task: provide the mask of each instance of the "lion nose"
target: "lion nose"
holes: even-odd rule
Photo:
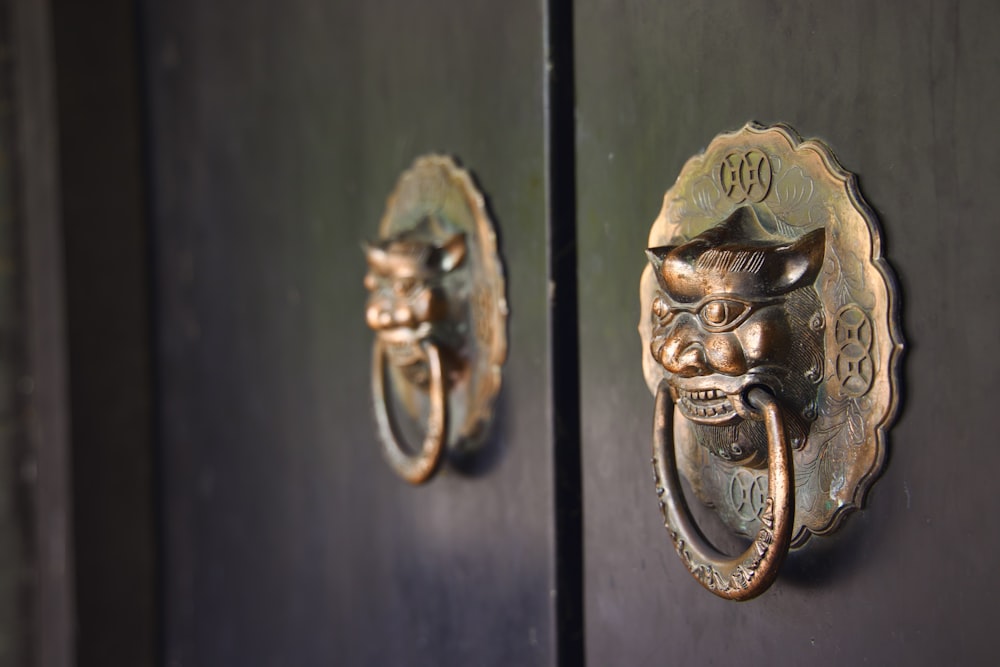
[[[692,341],[682,349],[678,346],[673,346],[669,343],[664,347],[661,356],[661,364],[670,372],[681,377],[694,377],[708,374],[709,370],[707,365],[704,346],[700,342]]]
[[[366,310],[366,320],[369,327],[376,331],[392,327],[392,315],[387,309],[384,303],[378,302],[374,302],[369,304]]]
[[[661,349],[659,359],[661,364],[668,372],[683,377],[693,377],[710,374],[711,370],[708,365],[706,351],[703,342],[693,327],[688,324],[679,323],[669,336]]]

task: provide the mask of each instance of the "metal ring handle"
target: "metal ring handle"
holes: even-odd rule
[[[447,428],[447,403],[440,354],[436,345],[428,341],[421,344],[427,357],[430,378],[429,383],[429,413],[424,439],[420,450],[415,454],[411,454],[398,443],[402,438],[387,406],[384,375],[385,351],[382,341],[376,337],[373,349],[372,381],[376,419],[384,456],[392,468],[404,479],[413,484],[422,484],[433,476],[440,464],[445,447]]]
[[[760,519],[762,526],[753,542],[740,556],[733,558],[725,556],[712,547],[694,523],[681,489],[673,440],[673,407],[667,381],[662,379],[656,392],[653,435],[653,465],[661,511],[677,552],[694,578],[719,597],[732,600],[746,600],[761,594],[773,583],[790,544],[794,512],[792,459],[780,405],[772,395],[760,388],[751,389],[746,398],[752,407],[762,412],[768,439],[768,496]]]

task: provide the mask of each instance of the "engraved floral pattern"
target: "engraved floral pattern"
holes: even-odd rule
[[[822,366],[810,370],[823,378],[815,405],[816,419],[805,442],[794,445],[796,509],[793,546],[801,546],[812,533],[826,534],[836,528],[847,509],[857,506],[879,470],[885,454],[885,432],[895,416],[898,359],[902,344],[895,313],[897,296],[889,267],[881,256],[877,220],[862,199],[855,179],[838,164],[831,151],[818,140],[803,141],[785,126],[765,127],[751,123],[738,131],[716,137],[701,155],[691,158],[664,199],[664,207],[650,231],[650,246],[683,243],[727,217],[737,206],[719,175],[732,177],[739,158],[757,149],[768,157],[771,169],[769,192],[753,205],[766,229],[791,241],[822,225],[827,233],[826,263],[815,286],[824,304],[822,316],[816,319],[815,330],[823,330],[827,358]],[[731,491],[740,467],[701,452],[680,423],[676,425],[678,464],[700,499],[717,510],[722,518],[733,530],[755,538],[762,524],[740,515]],[[655,366],[643,363],[651,393],[659,381]],[[644,278],[643,291],[655,287]],[[651,298],[643,294],[645,313]],[[750,180],[738,184],[749,192]],[[728,169],[721,167],[729,157]]]

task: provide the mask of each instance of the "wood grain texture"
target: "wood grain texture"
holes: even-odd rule
[[[2,409],[0,532],[3,575],[0,590],[4,612],[0,664],[67,667],[74,662],[72,515],[70,484],[69,414],[56,116],[55,81],[49,3],[16,0],[0,5],[0,110],[0,159],[7,163],[1,171],[6,196],[0,196],[3,247],[0,345],[4,363],[0,385]]]
[[[990,35],[1000,16],[989,2],[857,3],[667,3],[589,0],[576,7],[577,153],[585,515],[587,654],[589,664],[864,664],[980,664],[992,656],[991,610],[998,588],[989,556],[999,545],[993,525],[1000,503],[994,489],[1000,454],[997,449],[990,387],[1000,372],[996,344],[998,267],[993,257],[1000,235],[994,220],[998,140],[991,114],[999,101],[1000,47]],[[847,168],[859,175],[862,192],[876,210],[885,231],[885,253],[900,279],[905,339],[903,410],[889,438],[890,455],[886,472],[873,488],[866,510],[849,518],[842,531],[792,554],[774,588],[757,601],[738,605],[717,600],[690,581],[660,523],[648,465],[652,401],[641,374],[637,290],[648,228],[682,164],[718,134],[752,120],[789,123],[805,135],[827,140]]]
[[[542,665],[554,662],[553,460],[548,368],[542,23],[539,3],[251,1],[147,3],[145,25],[151,140],[164,531],[165,659],[170,665]],[[507,270],[510,348],[493,436],[482,458],[464,473],[451,468],[421,489],[397,479],[379,456],[370,403],[370,333],[365,326],[362,240],[375,236],[387,193],[416,156],[432,151],[452,154],[473,172],[490,201]]]
[[[0,59],[0,261],[7,269],[0,274],[0,423],[0,478],[4,481],[0,498],[0,665],[6,667],[27,664],[32,655],[31,636],[36,627],[31,587],[26,584],[24,575],[30,566],[30,549],[27,525],[33,517],[25,487],[18,479],[17,468],[24,459],[27,447],[23,419],[23,397],[17,388],[18,378],[23,376],[25,369],[24,341],[25,329],[23,306],[23,255],[20,242],[23,222],[20,205],[17,128],[14,111],[16,103],[13,59],[9,56]],[[12,4],[9,0],[0,0],[0,53],[13,54]]]

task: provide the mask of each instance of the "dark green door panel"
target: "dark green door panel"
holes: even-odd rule
[[[163,585],[166,665],[544,665],[554,661],[554,499],[548,377],[542,8],[539,3],[252,1],[147,3],[145,18],[155,245],[163,514]],[[369,397],[370,332],[365,328],[362,239],[374,237],[387,193],[416,156],[430,151],[452,153],[473,171],[491,203],[507,268],[510,346],[494,435],[480,460],[467,471],[446,470],[427,486],[414,489],[395,477],[379,457]]]
[[[992,37],[1000,12],[989,2],[963,3],[700,3],[585,0],[575,10],[579,272],[587,664],[979,664],[987,661],[993,644],[990,610],[998,589],[989,555],[1000,546],[993,523],[1000,506],[994,480],[999,462],[990,389],[1000,370],[995,353],[997,279],[994,186],[1000,176],[992,111],[999,101],[1000,47]],[[753,120],[784,123],[829,142],[847,168],[859,175],[862,191],[883,222],[887,256],[901,281],[905,339],[903,409],[891,435],[887,471],[871,492],[867,510],[850,518],[842,531],[790,556],[776,585],[759,600],[738,604],[721,601],[699,587],[678,560],[660,521],[649,463],[652,402],[640,370],[638,283],[648,229],[682,164],[718,134]]]
[[[565,169],[575,173],[584,531],[582,554],[561,553],[584,564],[587,664],[921,664],[984,663],[990,645],[991,555],[999,545],[990,519],[1000,507],[990,487],[998,464],[988,398],[1000,365],[990,354],[997,328],[992,187],[1000,175],[990,114],[997,106],[1000,51],[991,33],[1000,15],[989,3],[701,3],[583,0],[574,6],[576,150],[545,154],[558,132],[546,131],[545,4],[532,2],[216,2],[143,3],[153,253],[165,663],[188,665],[545,665],[557,661],[557,531],[572,503],[557,504],[557,467],[570,462],[552,434],[573,432],[575,383],[552,377],[553,356],[566,368],[565,337],[553,336],[551,273],[547,242],[573,240],[565,221],[547,222],[546,191],[571,192]],[[652,403],[640,370],[638,283],[647,231],[682,164],[712,138],[749,120],[782,121],[830,143],[877,211],[903,294],[904,396],[885,475],[873,488],[868,509],[850,518],[842,531],[791,556],[776,586],[756,602],[728,604],[699,589],[676,558],[659,518],[649,462]],[[507,269],[511,344],[493,438],[476,464],[415,489],[396,479],[378,455],[369,397],[370,334],[364,326],[361,240],[374,235],[385,197],[415,156],[431,151],[452,153],[473,171],[489,199]]]

